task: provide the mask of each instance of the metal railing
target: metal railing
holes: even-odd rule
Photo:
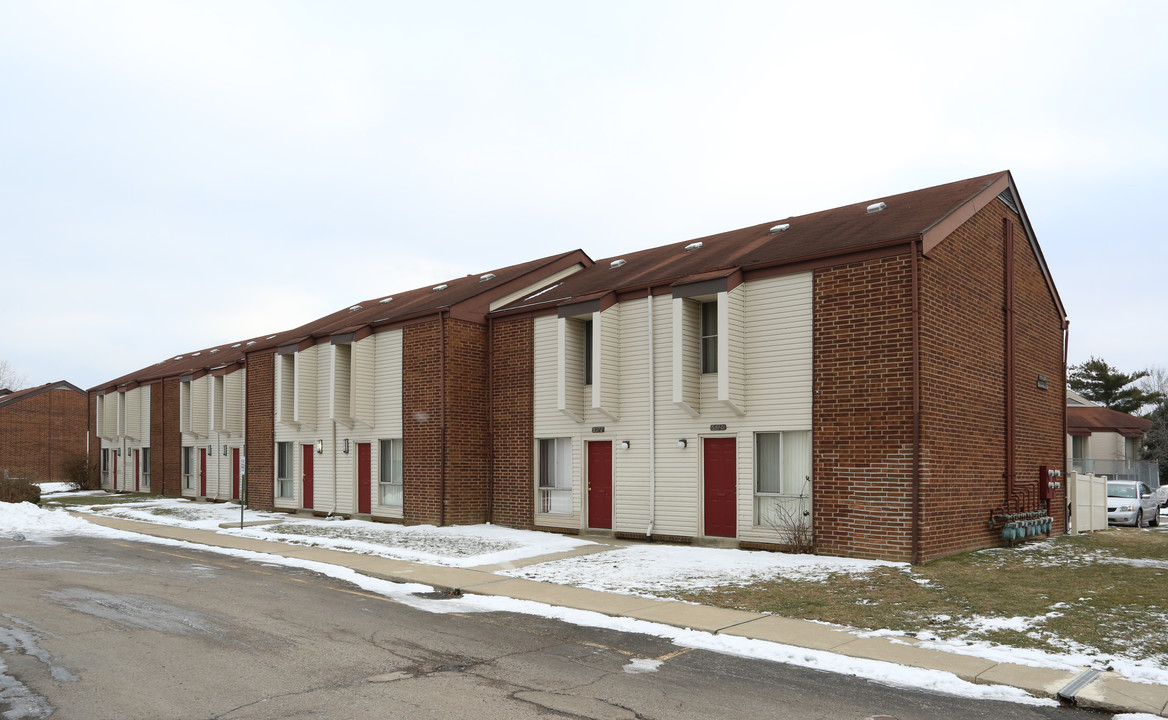
[[[1078,458],[1071,461],[1071,469],[1075,472],[1105,476],[1110,479],[1119,480],[1133,480],[1143,482],[1153,488],[1157,487],[1162,483],[1159,474],[1159,464],[1155,461],[1119,460],[1111,459]]]

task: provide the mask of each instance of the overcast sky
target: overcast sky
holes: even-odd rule
[[[0,355],[33,385],[65,379],[85,389],[179,353],[289,328],[362,300],[581,247],[595,259],[1007,169],[1012,172],[1071,319],[1070,362],[1097,355],[1126,370],[1168,364],[1168,285],[1163,211],[1168,193],[1168,2],[807,3],[803,2],[505,2],[91,2],[0,0]]]

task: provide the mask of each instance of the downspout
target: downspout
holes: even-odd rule
[[[332,429],[332,442],[331,447],[333,498],[333,502],[332,507],[326,516],[326,520],[335,514],[337,503],[338,470],[337,433],[337,423],[335,419],[331,421]],[[333,383],[337,382],[334,374]]]
[[[440,526],[446,526],[446,507],[447,503],[446,490],[447,444],[446,391],[446,332],[445,319],[448,312],[444,310],[439,312],[439,322],[440,338],[439,347],[440,351],[439,364],[439,398],[440,402],[439,417],[441,431],[440,460]]]
[[[654,350],[655,340],[653,306],[653,289],[651,286],[648,290],[647,301],[648,338],[648,380],[649,392],[648,396],[649,410],[649,500],[649,521],[646,533],[646,538],[651,538],[653,533],[655,514],[655,450],[656,446],[655,427],[655,367]]]
[[[488,318],[487,325],[488,332],[486,357],[487,361],[487,387],[486,391],[487,407],[487,499],[486,518],[488,523],[493,523],[494,469],[495,454],[494,449],[493,412],[494,408],[493,375],[493,338],[494,318]]]
[[[1006,506],[1010,505],[1014,498],[1016,473],[1015,454],[1016,431],[1015,422],[1015,362],[1014,251],[1014,227],[1010,218],[1004,218],[1003,223],[1004,228],[1005,302],[1005,351],[1006,355],[1005,382],[1006,474]]]
[[[913,241],[910,245],[912,288],[912,375],[913,389],[912,405],[913,423],[911,522],[911,563],[915,565],[920,562],[920,505],[921,479],[920,474],[921,406],[920,317],[920,285],[919,280],[918,241]]]

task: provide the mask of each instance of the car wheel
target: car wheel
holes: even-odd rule
[[[1149,522],[1149,527],[1159,527],[1160,523],[1160,518],[1158,513],[1153,516],[1153,517]]]
[[[1142,528],[1144,524],[1143,521],[1143,514],[1141,508],[1137,513],[1135,520],[1135,528]]]

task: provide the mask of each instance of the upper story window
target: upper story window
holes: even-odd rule
[[[718,305],[716,300],[701,303],[701,370],[703,374],[718,372]]]
[[[593,320],[588,320],[583,323],[584,343],[583,357],[584,375],[584,385],[592,385],[593,381]]]

